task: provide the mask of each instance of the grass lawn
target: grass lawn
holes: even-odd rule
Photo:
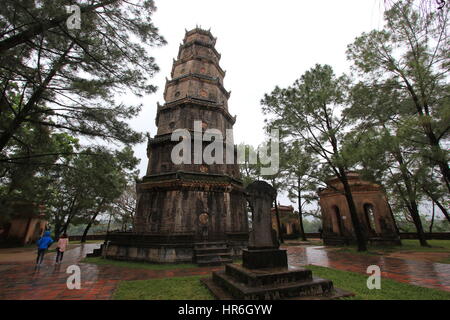
[[[344,299],[361,300],[450,300],[450,293],[440,290],[425,288],[395,281],[390,279],[381,278],[381,290],[374,289],[370,290],[366,287],[367,275],[310,265],[306,267],[312,270],[315,276],[332,280],[335,287],[353,292],[356,296]],[[130,281],[121,281],[113,295],[113,299],[120,300],[209,300],[213,298],[207,289],[200,283],[199,279],[205,276],[192,276],[188,277],[183,277]]]
[[[450,264],[450,254],[448,257],[443,259],[439,261],[439,263]]]
[[[450,300],[450,292],[446,292],[441,290],[425,288],[409,284],[399,282],[385,278],[381,278],[381,289],[375,289],[369,290],[366,285],[368,276],[362,274],[322,267],[310,265],[305,267],[313,271],[313,275],[322,278],[332,280],[335,287],[354,292],[356,296],[345,299],[370,300]]]
[[[402,240],[402,246],[383,247],[379,246],[368,246],[368,251],[364,252],[358,252],[356,247],[352,246],[344,246],[337,249],[342,252],[348,252],[357,254],[370,255],[383,255],[396,252],[437,252],[448,253],[449,257],[445,259],[443,263],[449,263],[450,259],[450,240],[429,240],[427,241],[430,247],[421,247],[418,240],[405,239],[407,240]]]
[[[86,263],[90,263],[100,265],[107,265],[111,266],[128,268],[139,269],[162,270],[166,270],[188,268],[197,268],[198,266],[194,264],[158,264],[145,262],[123,261],[107,259],[100,257],[87,257],[80,262]]]
[[[113,295],[113,299],[118,300],[212,300],[213,298],[209,291],[199,281],[203,276],[191,276],[189,277],[180,277],[157,279],[130,281],[126,281],[120,282],[116,290]]]
[[[443,252],[447,251],[450,252],[450,240],[427,240],[428,244],[432,247],[424,247],[420,246],[420,244],[418,240],[406,239],[402,241],[402,246],[396,247],[393,248],[398,248],[403,250],[427,252]]]

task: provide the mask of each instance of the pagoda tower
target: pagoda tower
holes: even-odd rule
[[[216,40],[210,32],[199,28],[186,32],[171,72],[171,80],[166,80],[164,95],[165,104],[157,106],[156,125],[158,129],[156,135],[149,139],[147,148],[148,164],[147,173],[137,185],[137,206],[134,221],[134,233],[126,235],[114,234],[110,237],[112,248],[116,244],[116,249],[110,249],[110,255],[122,258],[138,255],[131,259],[163,262],[176,262],[195,261],[196,245],[207,249],[208,243],[219,244],[221,248],[226,247],[234,257],[241,254],[241,249],[247,245],[248,235],[248,218],[243,188],[236,159],[234,144],[231,146],[235,161],[231,163],[226,162],[226,148],[230,146],[223,142],[223,163],[206,163],[204,159],[200,162],[194,160],[199,150],[195,148],[194,136],[215,128],[225,138],[237,119],[228,113],[228,100],[231,93],[224,88],[223,81],[226,72],[219,65],[221,56],[215,49]],[[186,134],[180,139],[190,139],[192,156],[190,163],[175,164],[171,156],[173,147],[181,140],[172,141],[172,133],[178,129],[185,129]],[[201,141],[200,146],[202,153],[210,142]],[[146,247],[145,251],[130,249],[135,247]]]

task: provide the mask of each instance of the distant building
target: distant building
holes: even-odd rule
[[[278,209],[280,217],[280,223],[281,227],[282,235],[286,236],[285,235],[294,237],[300,235],[300,229],[298,215],[294,213],[294,209],[291,205],[287,206],[283,205],[278,205]],[[279,231],[278,226],[276,215],[276,208],[271,208],[272,216],[272,226],[275,231],[276,229],[277,235]]]
[[[378,243],[392,245],[396,245],[401,244],[396,224],[385,194],[381,186],[367,181],[361,180],[357,173],[352,172],[348,174],[348,178],[363,233],[370,243]],[[323,233],[323,240],[326,245],[334,245],[355,243],[355,236],[348,206],[343,190],[343,186],[338,178],[332,178],[326,183],[329,187],[318,191],[322,215]]]
[[[0,237],[8,242],[15,243],[22,245],[33,243],[40,238],[47,227],[48,222],[45,217],[45,206],[36,204],[31,202],[21,201],[16,201],[11,204],[13,214],[11,220],[3,225],[0,229]]]

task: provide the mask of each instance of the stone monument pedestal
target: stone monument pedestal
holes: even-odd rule
[[[271,218],[270,214],[271,203],[274,198],[275,190],[265,182],[257,181],[247,187],[247,199],[253,212],[253,229],[250,235],[250,245],[248,249],[243,250],[242,256],[243,260],[242,265],[234,264],[227,264],[224,270],[213,272],[212,277],[201,280],[217,299],[273,300],[278,299],[332,299],[352,295],[351,293],[340,290],[334,288],[332,281],[315,277],[310,270],[302,268],[288,268],[287,255],[286,250],[280,249],[271,227]]]
[[[334,289],[332,281],[315,277],[313,277],[310,270],[302,268],[291,269],[285,268],[255,269],[249,269],[236,264],[226,264],[225,270],[213,272],[212,278],[202,279],[203,284],[209,289],[216,299],[225,300],[229,299],[250,300],[309,299],[331,299],[344,296],[344,292]]]
[[[242,264],[244,268],[252,269],[271,268],[287,268],[287,254],[285,250],[274,248],[262,249],[256,248],[254,249],[244,249],[242,252],[243,264]]]

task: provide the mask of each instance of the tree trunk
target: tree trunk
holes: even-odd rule
[[[75,204],[77,200],[77,196],[75,195],[71,202],[69,211],[65,222],[60,231],[60,233],[67,233],[67,230],[70,225],[70,223],[72,219],[75,215],[78,209],[79,208],[75,208]]]
[[[407,207],[417,231],[418,236],[421,246],[429,246],[426,239],[417,204],[415,192],[412,185],[409,175],[404,163],[402,154],[400,149],[396,149],[393,154],[399,164],[401,176],[407,192],[406,196],[402,195],[402,198],[406,204]],[[397,187],[400,194],[402,194],[401,189],[400,187]]]
[[[450,224],[450,216],[446,208],[438,201],[434,201],[434,202],[439,208],[444,215]]]
[[[432,130],[431,125],[428,121],[421,121],[422,123],[426,122],[421,126],[423,126],[425,133],[428,138],[432,151],[433,156],[432,160],[439,166],[440,171],[442,175],[442,179],[447,188],[447,189],[450,194],[450,170],[448,165],[448,161],[445,157],[445,153],[442,149],[437,138]]]
[[[98,210],[92,217],[88,224],[87,225],[85,229],[81,238],[80,243],[85,243],[86,241],[87,235],[89,230],[96,218],[98,214]]]
[[[430,225],[429,229],[430,235],[432,232],[434,222],[435,214],[435,204],[433,200],[432,205],[432,216]]]
[[[388,200],[386,196],[386,199],[388,206],[390,214],[394,224],[395,229],[398,235],[400,234],[400,231],[398,226],[393,212],[390,204],[389,199]]]
[[[110,214],[108,223],[107,228],[107,235],[109,233],[110,229],[110,225],[112,217],[112,214]]]
[[[425,247],[429,247],[428,243],[427,243],[422,223],[421,221],[419,212],[418,207],[415,201],[409,204],[408,208],[412,217],[414,225],[415,225],[417,232],[420,244]]]
[[[298,209],[299,221],[300,227],[301,237],[303,241],[307,241],[306,235],[304,229],[303,221],[302,208],[301,186],[301,180],[302,179],[298,178],[298,184],[297,188],[298,196]]]
[[[367,251],[367,247],[366,240],[363,234],[361,227],[360,221],[358,217],[356,208],[351,191],[344,168],[339,168],[339,172],[340,174],[339,178],[343,185],[345,195],[349,209],[353,227],[355,233],[358,249],[358,251]]]
[[[442,149],[440,145],[439,140],[434,132],[430,121],[429,120],[430,115],[429,112],[429,107],[426,103],[422,104],[419,99],[413,87],[406,78],[402,76],[403,79],[415,105],[421,126],[423,129],[424,133],[428,140],[428,142],[431,147],[432,159],[439,167],[440,171],[442,175],[442,179],[448,190],[450,193],[450,170],[448,164],[448,160],[446,154]]]
[[[281,225],[279,215],[279,211],[277,203],[277,199],[276,197],[274,201],[275,203],[275,208],[278,231],[278,234],[280,242],[280,243],[284,243],[284,238],[283,240]]]
[[[55,238],[59,238],[59,236],[61,233],[61,229],[62,225],[60,219],[55,219],[54,232]]]
[[[92,225],[95,221],[98,215],[101,211],[105,202],[105,199],[102,199],[97,209],[94,213],[86,227],[84,231],[80,241],[81,243],[85,243],[86,241],[87,236],[88,232]]]
[[[450,221],[450,216],[447,210],[441,202],[439,201],[437,197],[430,192],[428,190],[424,189],[425,193],[432,199],[434,205],[435,203],[444,215],[448,221],[449,223]]]

